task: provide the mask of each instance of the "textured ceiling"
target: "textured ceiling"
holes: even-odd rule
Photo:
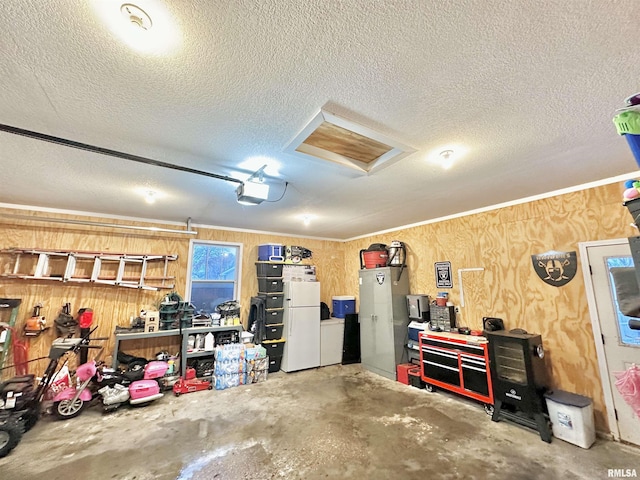
[[[236,204],[233,183],[136,163],[0,133],[0,162],[3,172],[0,202],[182,222],[191,216],[193,223],[343,239],[526,197],[638,170],[625,141],[617,136],[611,118],[626,96],[640,91],[636,42],[640,4],[637,0],[609,2],[565,1],[524,2],[491,0],[341,1],[264,0],[164,2],[178,33],[178,46],[164,55],[140,54],[117,38],[96,15],[89,0],[5,0],[0,15],[0,123],[241,179],[267,162],[272,200],[277,200],[290,182],[282,200],[253,207]],[[321,108],[415,148],[417,152],[369,176],[330,162],[300,159],[282,151]],[[428,154],[452,143],[466,147],[468,154],[447,171],[427,161]],[[148,206],[135,188],[158,189],[158,202]],[[139,2],[153,16],[156,1]],[[303,225],[302,214],[315,215],[310,225]]]

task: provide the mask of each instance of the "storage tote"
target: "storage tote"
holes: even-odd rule
[[[256,262],[257,277],[283,277],[283,264],[276,264],[265,262]]]
[[[580,395],[559,390],[556,390],[545,393],[546,402],[552,427],[552,432],[555,437],[581,447],[587,449],[595,442],[595,432],[593,408],[592,402],[590,398]]]

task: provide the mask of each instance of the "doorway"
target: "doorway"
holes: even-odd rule
[[[594,335],[608,418],[611,432],[616,439],[635,444],[640,446],[640,419],[622,397],[615,386],[616,378],[613,372],[623,372],[633,364],[640,365],[640,331],[631,330],[628,325],[630,318],[621,313],[615,295],[615,283],[610,271],[614,267],[630,267],[634,266],[627,238],[600,242],[587,242],[579,244],[592,326]]]

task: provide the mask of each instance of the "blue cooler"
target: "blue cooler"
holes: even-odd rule
[[[408,336],[410,340],[418,344],[419,340],[419,333],[423,332],[429,324],[429,322],[420,323],[422,322],[411,321],[408,326]]]
[[[332,317],[339,318],[345,318],[346,314],[350,314],[355,313],[355,296],[332,296],[333,313]]]
[[[285,259],[284,254],[284,245],[278,244],[263,244],[259,245],[258,250],[258,261],[265,261],[284,262]]]

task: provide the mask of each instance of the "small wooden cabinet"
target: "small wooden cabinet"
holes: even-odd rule
[[[423,332],[419,334],[421,375],[422,379],[427,385],[427,389],[431,389],[435,386],[475,399],[484,403],[486,408],[492,406],[494,402],[489,363],[488,348],[488,343],[485,338],[444,332]]]

